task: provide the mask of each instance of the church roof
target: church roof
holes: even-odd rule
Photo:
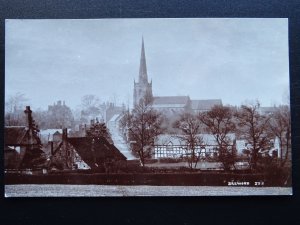
[[[190,100],[189,96],[157,96],[159,97],[154,97],[153,105],[158,105],[171,104],[175,104],[186,105],[189,101]]]
[[[220,99],[209,99],[207,100],[192,100],[191,102],[191,106],[193,110],[210,110],[213,106],[218,105],[222,105],[222,100]]]

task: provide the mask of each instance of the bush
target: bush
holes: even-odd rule
[[[182,160],[184,159],[176,158],[162,158],[158,160],[160,161],[158,162],[163,163],[176,163],[184,161]]]
[[[158,161],[158,159],[145,159],[145,163],[147,164],[151,164],[159,162]]]

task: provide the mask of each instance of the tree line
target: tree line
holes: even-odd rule
[[[177,115],[176,119],[172,121],[166,116],[152,107],[152,101],[148,99],[142,99],[134,108],[131,112],[127,110],[120,121],[120,128],[130,145],[132,151],[140,160],[144,167],[146,159],[152,156],[155,141],[160,134],[167,134],[175,136],[183,141],[186,153],[185,157],[190,168],[196,168],[200,155],[197,151],[197,147],[205,145],[202,135],[209,134],[213,136],[215,144],[217,147],[217,161],[222,163],[224,170],[228,170],[235,167],[236,157],[236,150],[235,143],[236,139],[243,140],[248,144],[244,151],[249,157],[249,165],[251,170],[255,170],[259,169],[260,155],[261,151],[270,149],[274,143],[274,138],[278,139],[281,151],[279,156],[274,155],[273,158],[279,159],[280,167],[284,167],[289,159],[291,144],[291,130],[290,111],[289,106],[285,105],[274,107],[275,110],[268,114],[261,113],[259,102],[235,107],[216,105],[210,110],[205,112],[196,113],[186,110]]]
[[[71,128],[78,124],[89,123],[91,119],[94,119],[99,116],[103,118],[104,114],[103,104],[96,95],[86,95],[81,98],[81,104],[77,109],[73,110],[65,104],[61,104],[57,103],[49,106],[47,110],[42,109],[38,108],[39,109],[34,110],[33,115],[40,129],[52,129]],[[28,105],[29,100],[24,94],[20,93],[15,94],[7,97],[5,103],[5,126],[26,126],[26,119],[24,113],[24,109],[26,105]]]

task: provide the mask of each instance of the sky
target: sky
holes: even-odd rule
[[[17,93],[23,93],[28,99],[28,103],[33,109],[40,108],[45,109],[59,100],[64,100],[66,104],[72,108],[79,107],[83,96],[88,94],[97,95],[102,102],[110,101],[119,105],[123,104],[132,106],[133,98],[133,82],[138,80],[142,36],[144,40],[148,74],[148,79],[153,81],[153,96],[168,96],[187,95],[192,99],[222,99],[223,104],[240,105],[248,101],[259,100],[262,106],[269,106],[286,103],[289,92],[288,26],[288,19],[211,19],[93,19],[79,20],[75,19],[23,20],[6,20],[5,27],[5,95],[6,100]]]

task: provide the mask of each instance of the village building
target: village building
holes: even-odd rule
[[[126,161],[126,157],[115,147],[104,122],[99,122],[96,118],[96,121],[92,120],[88,126],[85,126],[84,133],[79,136],[71,132],[68,132],[73,136],[69,136],[67,129],[63,129],[62,135],[62,139],[58,143],[54,141],[50,141],[51,151],[51,163],[50,167],[62,170],[87,169],[99,170],[108,171],[116,168],[120,164],[124,163]]]
[[[5,135],[4,161],[4,165],[5,169],[17,169],[19,168],[26,151],[26,147],[28,143],[27,139],[28,133],[28,131],[25,126],[6,126],[4,131]]]
[[[182,135],[174,135],[164,134],[159,136],[155,139],[153,156],[155,159],[166,158],[183,158],[189,154],[188,146],[185,140]],[[212,134],[199,134],[199,137],[202,137],[203,142],[202,145],[196,146],[195,151],[196,155],[203,159],[211,159],[216,158],[219,154],[218,145],[215,138]],[[231,141],[228,147],[230,149],[234,149],[236,157],[249,157],[248,152],[250,153],[251,146],[246,140],[236,139],[235,133],[228,134],[228,136]],[[281,152],[279,140],[275,137],[271,142],[268,148],[260,150],[259,153],[262,157],[273,157],[277,158]]]
[[[145,52],[144,41],[142,38],[142,45],[140,63],[138,82],[134,82],[133,98],[134,96],[133,107],[135,107],[142,98],[152,97],[152,107],[165,115],[169,118],[174,118],[184,112],[188,112],[196,114],[209,111],[215,106],[222,106],[222,99],[192,99],[188,96],[153,96],[152,89],[153,82],[148,82],[148,78]],[[158,136],[155,140],[153,151],[153,157],[157,159],[162,158],[183,158],[187,153],[187,144],[183,141],[184,139],[172,134],[163,134]],[[203,145],[199,146],[196,146],[196,153],[203,158],[216,157],[218,154],[218,146],[213,135],[209,134],[200,134],[203,138]],[[230,147],[235,149],[238,156],[245,156],[245,150],[252,148],[250,147],[246,140],[241,139],[235,134],[230,134],[230,138],[232,141]],[[273,138],[268,149],[263,149],[258,153],[262,156],[270,156],[277,157],[281,151],[278,138]],[[259,113],[266,115],[274,113],[276,107],[259,107]],[[229,106],[234,109],[236,109],[236,107]]]
[[[67,133],[71,130],[66,128],[61,129],[52,129],[44,130],[41,134],[32,117],[32,112],[27,105],[25,112],[27,119],[27,126],[5,126],[5,146],[4,150],[5,164],[5,169],[12,171],[43,169],[59,170],[93,169],[102,170],[107,172],[116,169],[120,164],[124,165],[126,158],[114,145],[106,128],[105,123],[101,123],[92,121],[91,125],[86,130],[85,136],[79,137],[69,137]]]
[[[121,164],[126,162],[126,157],[122,154],[120,152],[114,145],[110,143],[103,137],[95,138],[95,139],[88,137],[71,137],[67,139],[67,142],[71,144],[78,153],[83,161],[92,169],[97,170],[103,170],[107,172],[113,170]]]
[[[277,137],[275,137],[270,140],[269,147],[265,149],[262,149],[258,152],[261,156],[266,157],[273,157],[277,158],[280,156],[282,148],[281,150],[279,140]],[[238,139],[236,142],[236,148],[240,155],[247,155],[247,152],[249,152],[249,154],[252,147],[246,140],[242,139]]]
[[[29,106],[26,106],[26,110],[24,112],[26,115],[27,122],[27,126],[6,126],[4,131],[5,135],[4,142],[5,146],[4,151],[4,155],[5,169],[34,169],[41,168],[46,166],[46,157],[45,153],[42,149],[42,144],[39,135],[39,130],[36,125],[32,117],[32,112]]]
[[[163,135],[159,135],[155,141],[154,148],[154,158],[158,159],[161,158],[183,158],[191,153],[188,147],[187,143],[182,135],[173,135],[165,134]],[[202,159],[215,158],[219,155],[218,149],[218,145],[216,141],[214,136],[210,134],[200,134],[197,136],[201,137],[203,144],[195,146],[195,151],[196,155]],[[235,142],[236,142],[234,134],[228,134],[228,138],[232,141],[228,147],[231,149],[235,149]],[[238,151],[236,154],[241,154],[243,153]]]

